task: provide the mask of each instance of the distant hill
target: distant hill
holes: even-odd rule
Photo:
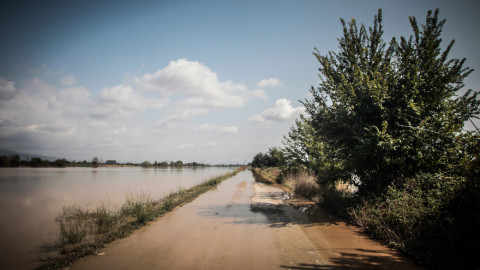
[[[43,160],[47,160],[52,162],[57,160],[61,158],[56,157],[40,155],[33,154],[21,153],[15,151],[9,150],[7,150],[3,149],[5,150],[0,150],[0,156],[7,156],[18,155],[20,158],[20,160],[26,160],[28,161],[32,159],[33,158],[40,158]]]

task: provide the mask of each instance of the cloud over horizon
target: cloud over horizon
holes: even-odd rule
[[[100,150],[125,155],[130,151],[146,151],[154,145],[170,152],[172,156],[181,149],[191,149],[208,147],[211,151],[223,145],[223,140],[238,133],[240,128],[236,123],[220,124],[209,120],[212,111],[238,110],[253,100],[268,100],[267,94],[261,89],[249,90],[247,84],[219,80],[218,75],[202,63],[180,59],[151,74],[146,74],[135,78],[131,84],[125,83],[103,88],[99,93],[78,85],[74,75],[60,76],[57,81],[58,86],[38,77],[23,80],[19,87],[15,82],[0,78],[0,148],[53,155],[69,154],[68,158],[84,159]],[[284,118],[284,114],[266,113],[261,114],[265,119]],[[192,132],[200,133],[198,137],[192,140]],[[288,105],[282,109],[290,113]],[[219,141],[215,134],[223,134]],[[197,125],[198,120],[206,123]],[[215,113],[215,118],[223,115]],[[183,146],[179,148],[172,145]]]
[[[275,103],[274,107],[266,109],[266,110],[259,114],[254,115],[250,117],[250,120],[254,122],[261,123],[281,122],[291,120],[297,117],[301,114],[305,112],[305,108],[302,106],[296,108],[292,106],[290,101],[286,99],[278,99]]]
[[[199,126],[194,130],[198,131],[202,131],[211,132],[211,131],[221,133],[237,133],[238,131],[238,127],[234,126],[220,126],[213,124],[206,124]]]
[[[112,117],[116,118],[121,117],[128,117],[145,111],[151,109],[161,109],[166,106],[170,101],[166,98],[148,98],[141,95],[140,93],[129,86],[123,85],[119,85],[109,88],[104,88],[98,96],[97,101],[98,106],[94,110],[91,115],[100,118],[108,118]]]
[[[248,92],[248,87],[244,84],[227,81],[221,82],[216,73],[210,70],[207,66],[195,61],[189,61],[185,59],[180,59],[176,61],[172,61],[164,68],[159,70],[153,74],[145,74],[141,77],[135,77],[134,82],[142,88],[142,89],[157,92],[164,96],[170,97],[174,94],[180,96],[180,100],[175,102],[177,105],[213,108],[232,109],[243,107],[246,101],[245,95],[262,97],[260,92]]]

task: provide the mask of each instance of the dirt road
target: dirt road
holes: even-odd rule
[[[354,228],[327,217],[310,222],[305,214],[282,203],[282,190],[273,187],[254,182],[251,172],[245,171],[219,185],[216,190],[205,193],[194,201],[169,213],[160,219],[144,227],[125,239],[118,240],[110,244],[98,255],[87,257],[77,262],[71,269],[417,269],[415,265],[395,252],[363,236]]]

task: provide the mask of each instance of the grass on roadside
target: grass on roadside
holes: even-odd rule
[[[252,172],[254,177],[257,182],[260,182],[268,184],[275,184],[279,182],[279,178],[281,174],[281,169],[274,167],[270,168],[252,168]]]
[[[295,195],[299,195],[305,198],[313,201],[319,203],[321,196],[321,190],[319,185],[314,174],[302,171],[294,175],[292,174],[285,176],[283,180],[283,185],[293,191]]]
[[[256,181],[268,184],[272,184],[281,183],[287,190],[292,199],[288,203],[293,205],[306,204],[306,200],[320,205],[328,211],[348,220],[349,219],[347,210],[356,191],[356,187],[351,184],[341,181],[326,185],[319,184],[317,177],[311,172],[304,170],[298,170],[294,172],[286,172],[276,167],[269,167],[265,168],[252,168],[253,175]]]
[[[133,195],[129,196],[124,204],[118,209],[108,209],[104,204],[100,205],[94,210],[83,209],[77,206],[64,207],[62,212],[55,221],[59,224],[59,240],[55,247],[59,250],[59,255],[55,257],[47,259],[38,269],[57,269],[64,268],[79,258],[98,253],[99,249],[103,248],[105,244],[111,242],[116,239],[126,237],[136,229],[174,209],[176,207],[192,201],[201,194],[215,187],[223,181],[246,169],[244,166],[233,171],[220,176],[215,177],[191,188],[187,189],[181,189],[159,200],[153,200],[147,194]]]

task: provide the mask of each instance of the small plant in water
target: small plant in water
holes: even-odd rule
[[[79,243],[85,238],[86,234],[86,225],[81,223],[73,222],[66,223],[59,221],[60,227],[60,232],[61,242],[65,244],[74,244]]]
[[[154,208],[154,201],[150,199],[150,197],[142,192],[142,194],[135,196],[130,196],[122,207],[121,212],[122,216],[131,216],[135,218],[138,224],[144,224],[148,221],[153,220],[156,216],[156,212]]]
[[[103,203],[102,205],[98,206],[94,214],[94,222],[97,227],[97,230],[99,233],[104,232],[110,230],[110,228],[118,223],[121,219],[120,213],[117,211],[107,209]]]
[[[76,206],[70,207],[64,207],[61,215],[57,218],[60,228],[60,242],[64,244],[71,244],[80,243],[85,237],[87,233],[88,225],[88,211],[83,210]]]

